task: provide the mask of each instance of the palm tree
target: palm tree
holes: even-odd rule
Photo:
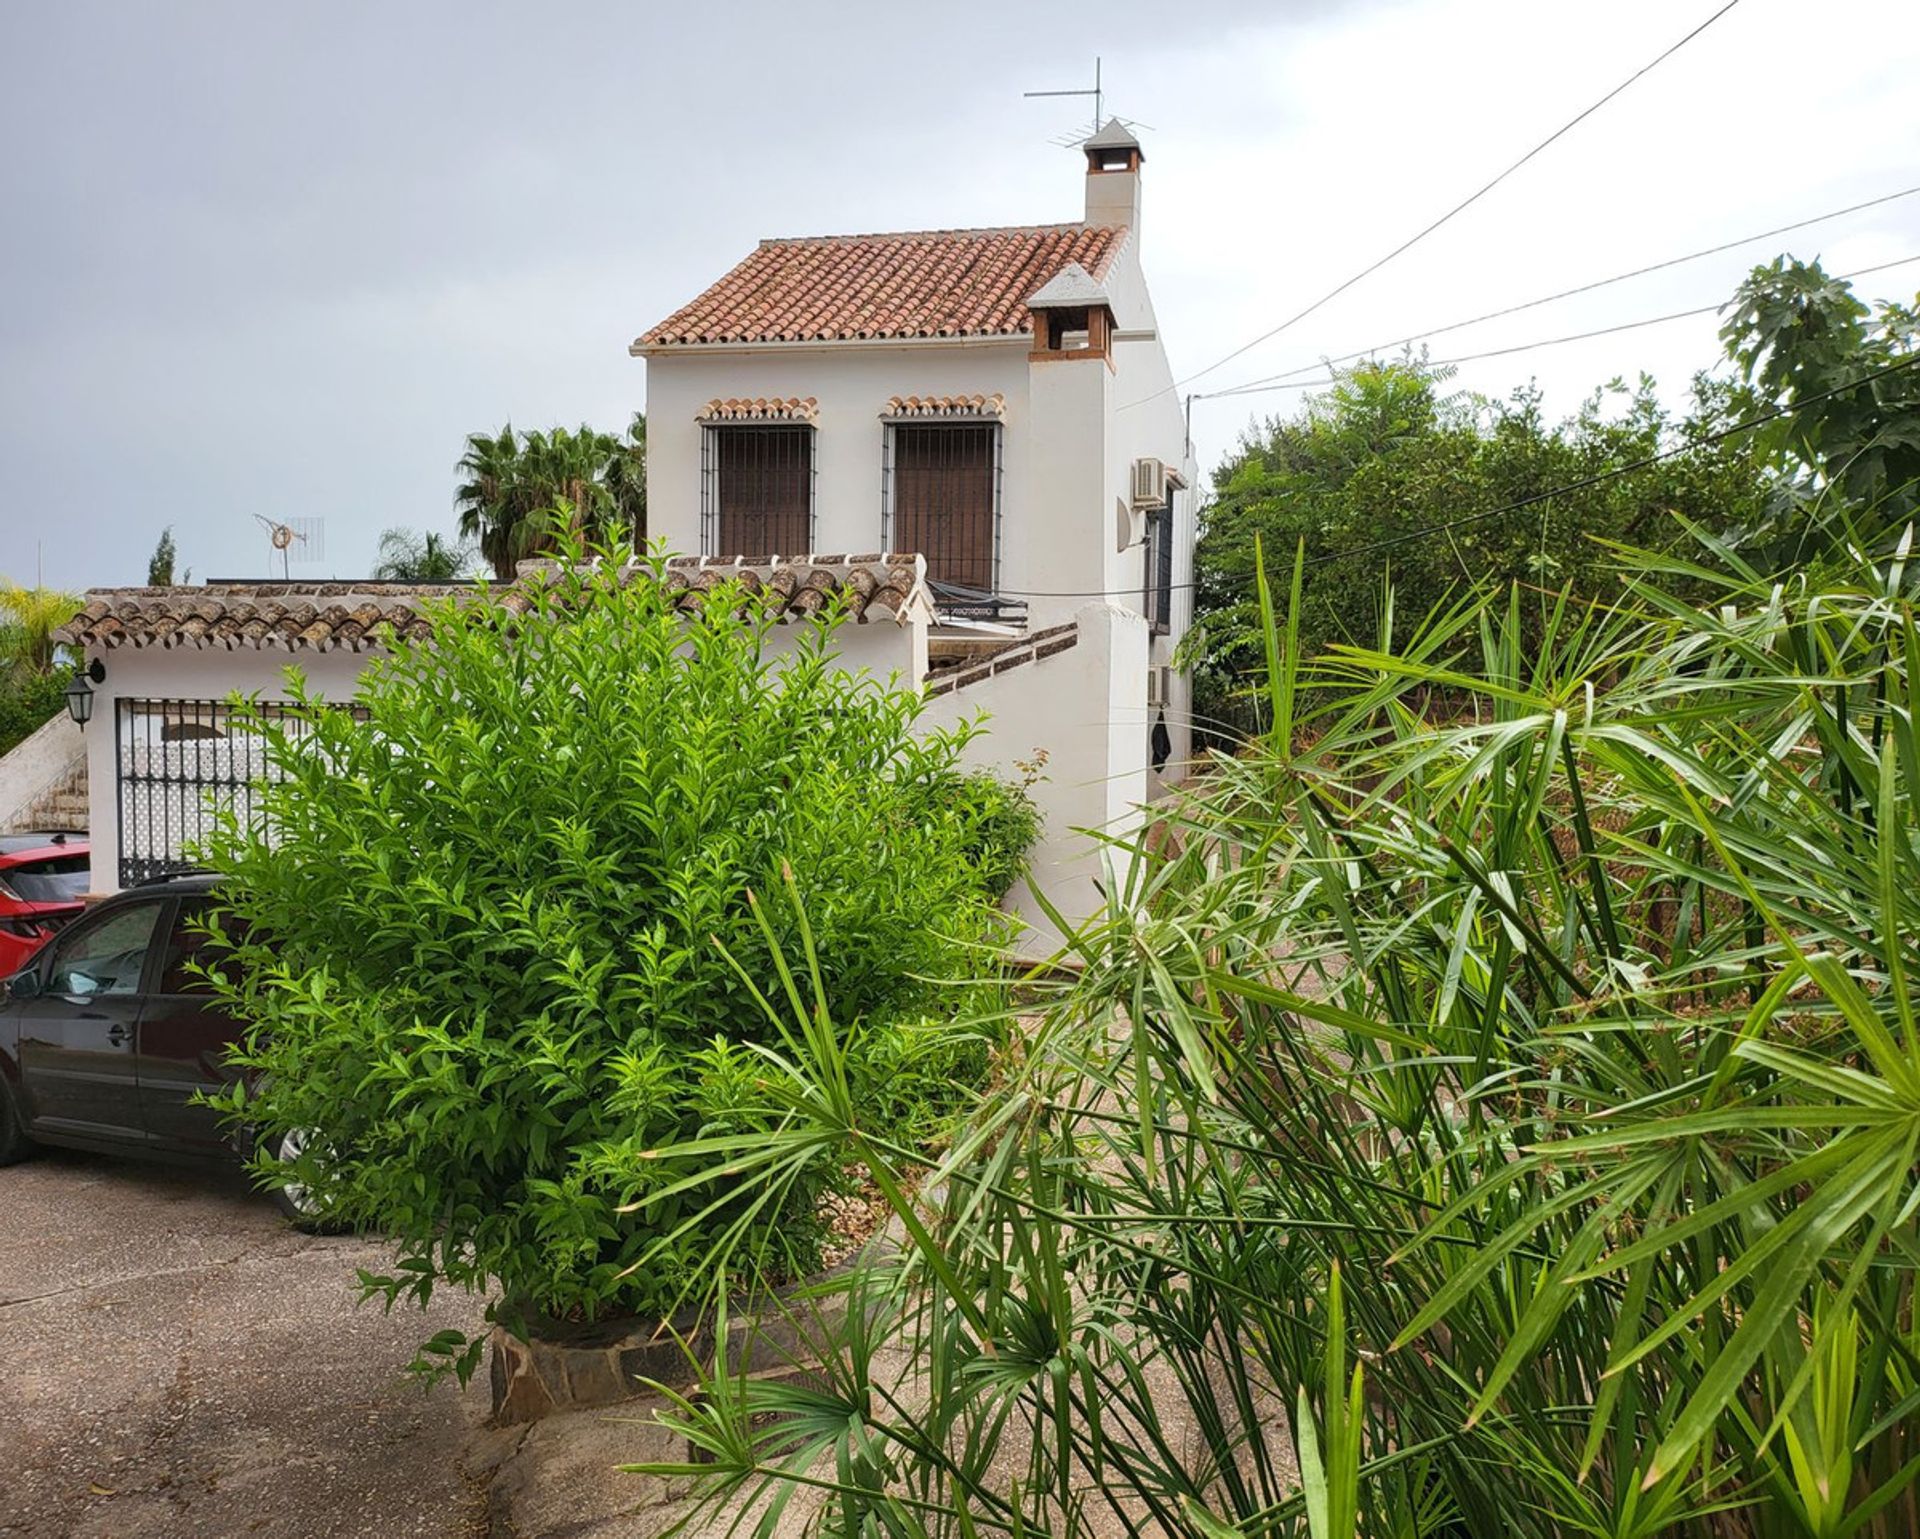
[[[497,435],[472,434],[457,469],[462,479],[455,492],[462,536],[476,541],[480,552],[501,579],[511,579],[517,563],[552,548],[555,514],[576,531],[595,541],[622,540],[644,529],[644,423],[638,416],[625,439],[586,426],[516,433],[508,423]]]
[[[637,549],[645,546],[647,535],[646,510],[646,421],[643,413],[635,412],[623,441],[616,439],[603,473],[603,478],[610,494],[618,523]]]
[[[518,440],[509,422],[495,437],[483,433],[470,435],[456,471],[463,478],[454,493],[461,537],[477,542],[481,556],[492,565],[497,576],[511,579],[518,556],[516,492],[522,478]]]
[[[421,533],[404,528],[390,528],[381,535],[379,543],[380,560],[371,574],[376,580],[425,583],[457,581],[468,573],[473,563],[473,551],[465,540],[449,541],[435,532]]]
[[[84,602],[74,594],[44,587],[26,588],[0,578],[0,615],[5,617],[4,626],[0,628],[6,651],[33,672],[44,673],[51,669],[55,648],[51,633],[74,616]]]

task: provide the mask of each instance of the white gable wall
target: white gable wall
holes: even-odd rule
[[[1149,660],[1153,665],[1170,666],[1176,646],[1192,624],[1192,560],[1199,494],[1199,471],[1186,440],[1184,398],[1176,387],[1141,266],[1137,230],[1113,263],[1105,284],[1113,301],[1116,327],[1115,370],[1105,447],[1109,505],[1130,495],[1132,462],[1141,457],[1156,457],[1181,474],[1187,485],[1175,494],[1170,633],[1151,638]],[[1172,701],[1165,713],[1173,748],[1168,771],[1174,779],[1191,754],[1191,687],[1185,675],[1172,675]],[[1143,543],[1110,561],[1110,588],[1128,594],[1122,601],[1145,612],[1146,551]],[[1138,703],[1142,729],[1150,732],[1152,723],[1143,692]],[[1089,177],[1089,190],[1121,179],[1117,174]],[[1150,777],[1154,795],[1164,788],[1161,776]],[[1144,541],[1144,523],[1134,529],[1135,540]]]

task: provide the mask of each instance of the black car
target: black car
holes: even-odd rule
[[[234,1160],[242,1153],[218,1112],[197,1099],[232,1082],[225,1052],[244,1032],[187,966],[205,940],[193,926],[211,904],[215,877],[187,876],[114,894],[66,926],[7,985],[0,1007],[0,1165],[22,1158],[37,1144],[172,1158]],[[279,1206],[296,1221],[311,1222],[318,1214],[305,1188],[291,1187],[271,1193]],[[304,1140],[292,1133],[275,1152],[284,1158],[294,1155]]]

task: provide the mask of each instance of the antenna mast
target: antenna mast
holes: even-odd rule
[[[1093,124],[1088,137],[1099,131],[1103,121],[1102,65],[1100,57],[1096,56],[1093,88],[1029,91],[1023,93],[1024,98],[1065,97],[1092,97],[1094,108]]]

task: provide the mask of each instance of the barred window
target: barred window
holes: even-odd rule
[[[806,425],[753,425],[708,426],[703,441],[703,540],[706,555],[758,558],[807,554],[813,550],[814,428]]]
[[[997,584],[997,531],[1000,487],[999,423],[964,422],[960,423],[894,423],[888,429],[886,530],[884,542],[890,550],[923,554],[930,582],[979,594],[992,594]]]

